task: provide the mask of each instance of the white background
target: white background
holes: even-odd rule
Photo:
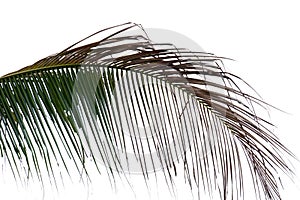
[[[299,93],[300,79],[299,75],[300,71],[300,32],[299,21],[300,17],[299,6],[296,1],[287,0],[275,1],[261,1],[257,0],[247,1],[217,1],[213,0],[207,1],[164,1],[160,0],[144,1],[117,1],[113,0],[105,1],[60,1],[56,0],[46,1],[18,1],[12,0],[0,2],[0,75],[4,74],[28,65],[44,57],[62,50],[82,38],[94,32],[106,27],[130,21],[140,23],[145,27],[154,28],[163,28],[180,32],[200,44],[206,51],[238,60],[234,63],[229,63],[228,69],[246,80],[261,94],[265,101],[289,113],[287,114],[272,110],[271,115],[272,122],[278,126],[275,132],[283,142],[287,146],[300,158],[300,130],[299,126],[300,120],[300,97]],[[40,193],[21,191],[17,190],[15,185],[9,185],[0,181],[0,199],[41,199]],[[79,184],[66,190],[60,197],[62,199],[85,199],[86,195]],[[299,189],[288,181],[282,194],[284,200],[298,199],[300,195]],[[95,192],[90,195],[90,199],[107,199],[99,192]],[[298,175],[300,165],[296,163],[295,170]]]

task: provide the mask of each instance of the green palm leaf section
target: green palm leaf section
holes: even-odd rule
[[[289,175],[293,174],[284,159],[286,155],[292,155],[271,132],[272,125],[255,114],[254,108],[268,106],[264,102],[241,91],[234,80],[242,80],[222,69],[222,58],[203,52],[192,52],[186,49],[178,49],[170,44],[154,44],[144,35],[119,35],[139,26],[129,23],[100,31],[119,29],[112,34],[97,42],[79,46],[83,40],[55,55],[42,59],[34,64],[0,78],[0,155],[6,157],[16,177],[22,176],[19,166],[20,160],[26,168],[29,176],[35,172],[42,181],[42,168],[46,169],[49,175],[53,177],[55,165],[63,166],[68,171],[70,164],[69,160],[73,161],[79,173],[85,172],[86,158],[91,156],[96,166],[103,163],[111,175],[133,170],[137,167],[146,179],[151,171],[159,170],[157,166],[162,167],[166,178],[171,180],[173,175],[177,173],[176,166],[183,162],[185,174],[190,185],[202,186],[209,193],[218,189],[223,199],[236,198],[243,196],[244,187],[243,164],[248,164],[258,197],[263,192],[266,199],[280,199],[276,178],[278,169]],[[137,166],[132,164],[132,160],[136,160]]]

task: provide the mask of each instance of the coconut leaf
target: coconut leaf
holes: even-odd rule
[[[269,106],[265,102],[240,90],[236,81],[242,79],[223,70],[223,58],[204,52],[193,52],[187,49],[180,49],[171,44],[162,44],[153,42],[145,35],[125,34],[129,30],[141,27],[131,22],[102,30],[82,40],[61,52],[43,59],[32,65],[0,77],[0,145],[1,155],[6,157],[16,178],[23,176],[18,167],[21,161],[26,168],[28,176],[35,172],[42,182],[42,168],[46,168],[49,176],[53,176],[54,165],[64,166],[67,172],[70,166],[69,160],[73,161],[79,173],[83,171],[88,174],[85,167],[87,157],[92,157],[95,165],[104,164],[110,174],[140,171],[146,180],[149,173],[163,168],[166,179],[171,180],[177,173],[176,167],[182,162],[188,184],[203,188],[209,193],[218,189],[222,199],[242,198],[244,190],[243,165],[248,164],[258,198],[263,192],[265,199],[280,199],[279,188],[276,180],[278,169],[291,176],[292,172],[284,159],[293,155],[272,133],[272,124],[255,113],[256,108]],[[86,40],[97,34],[113,30],[114,32],[98,41],[82,45]],[[243,163],[245,157],[247,162]]]

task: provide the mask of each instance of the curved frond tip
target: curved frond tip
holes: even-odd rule
[[[42,172],[45,168],[49,176],[54,176],[55,165],[62,166],[68,171],[70,164],[67,159],[72,159],[79,173],[88,173],[85,166],[87,157],[91,157],[96,165],[103,164],[112,176],[117,173],[141,173],[147,180],[148,174],[162,169],[167,180],[172,180],[181,163],[190,187],[202,188],[209,193],[217,190],[223,199],[242,198],[245,187],[244,171],[250,170],[257,197],[264,193],[265,199],[281,199],[277,181],[278,171],[282,171],[290,177],[293,173],[286,162],[286,158],[293,155],[272,133],[272,124],[256,114],[257,107],[263,108],[269,106],[264,101],[241,91],[237,82],[242,79],[223,70],[223,58],[207,52],[195,52],[182,48],[176,48],[173,44],[153,42],[143,30],[141,26],[133,23],[127,23],[99,31],[59,53],[45,58],[31,65],[1,77],[0,82],[0,148],[1,156],[6,157],[16,178],[22,176],[19,168],[21,160],[29,175],[35,172],[42,182]],[[85,40],[112,31],[100,40],[82,45]],[[133,34],[136,29],[142,30],[140,34]]]

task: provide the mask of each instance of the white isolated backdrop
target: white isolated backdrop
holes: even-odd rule
[[[104,28],[130,21],[142,24],[144,27],[169,29],[185,35],[195,41],[208,52],[235,59],[235,62],[226,62],[226,69],[243,78],[253,86],[261,95],[265,101],[289,113],[271,110],[271,120],[278,127],[274,130],[282,142],[300,158],[300,89],[300,63],[299,58],[300,36],[300,15],[298,2],[290,0],[266,1],[253,0],[249,1],[218,1],[214,0],[206,1],[197,0],[173,1],[118,1],[114,0],[104,1],[68,1],[57,1],[12,0],[0,2],[0,76],[31,64],[42,58],[62,50],[68,46],[88,35]],[[75,181],[65,185],[65,189],[58,195],[54,195],[55,191],[49,190],[44,195],[33,182],[27,189],[17,188],[7,170],[2,169],[0,179],[0,199],[65,199],[132,199],[130,192],[118,191],[118,196],[113,194],[106,179],[101,180],[89,188],[83,186]],[[284,200],[298,199],[300,195],[299,183],[300,167],[299,163],[293,162],[296,174],[295,184],[284,179],[283,182],[285,190],[280,191]],[[156,192],[161,199],[173,199],[167,195],[164,187],[158,187]],[[254,198],[246,195],[245,200]],[[182,190],[182,196],[189,190]],[[179,195],[178,199],[187,199]],[[155,200],[158,195],[152,195]],[[137,195],[137,200],[141,197]]]

